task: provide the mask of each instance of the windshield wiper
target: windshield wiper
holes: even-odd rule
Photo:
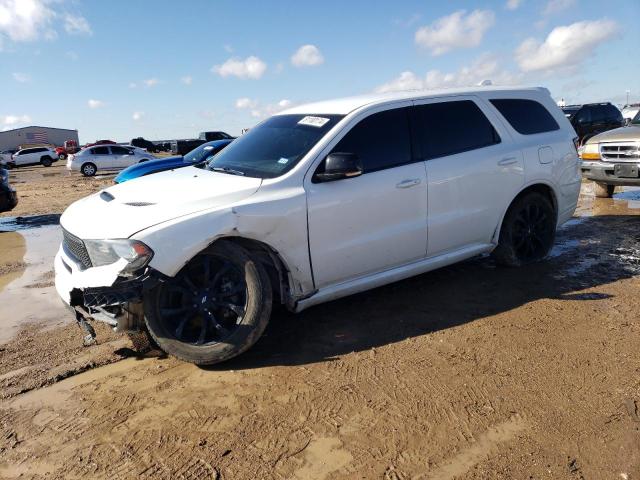
[[[228,167],[212,167],[211,169],[214,171],[226,173],[235,175],[244,176],[245,174],[244,172],[237,170],[232,169]]]

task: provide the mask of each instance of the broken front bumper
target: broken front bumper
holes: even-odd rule
[[[141,304],[144,292],[158,283],[159,277],[151,269],[147,269],[143,274],[132,278],[124,278],[120,276],[123,266],[118,262],[110,265],[85,269],[71,258],[61,246],[55,258],[54,264],[55,274],[55,287],[62,300],[76,314],[76,319],[92,338],[96,335],[86,321],[93,320],[100,321],[108,324],[119,331],[131,331],[139,330],[142,324],[142,311]]]

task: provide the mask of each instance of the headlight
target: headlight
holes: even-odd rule
[[[132,273],[147,265],[153,256],[153,252],[150,248],[140,241],[127,239],[118,239],[116,240],[84,240],[89,256],[94,267],[113,264],[122,258],[128,263],[121,273]]]
[[[583,145],[579,151],[579,155],[582,160],[600,160],[599,144],[595,143],[587,144]]]

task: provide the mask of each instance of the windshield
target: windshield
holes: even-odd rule
[[[637,112],[635,116],[631,121],[630,123],[634,125],[640,125],[640,111]]]
[[[184,155],[183,161],[186,163],[197,163],[207,159],[214,154],[220,149],[210,143],[206,143],[197,147]]]
[[[277,115],[268,119],[234,141],[207,164],[207,169],[261,178],[272,178],[280,176],[295,166],[300,160],[342,117],[341,115]]]

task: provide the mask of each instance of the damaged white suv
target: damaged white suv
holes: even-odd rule
[[[469,90],[397,93],[350,98],[295,107],[266,120],[235,141],[203,167],[186,167],[114,186],[70,205],[60,220],[65,238],[55,261],[57,291],[86,329],[91,329],[87,320],[103,320],[122,330],[147,330],[163,351],[197,364],[213,364],[237,355],[255,344],[267,325],[275,301],[298,313],[313,305],[389,283],[491,251],[500,264],[517,266],[543,259],[552,247],[556,228],[571,217],[576,206],[581,177],[572,127],[544,88],[514,89],[480,87]]]

